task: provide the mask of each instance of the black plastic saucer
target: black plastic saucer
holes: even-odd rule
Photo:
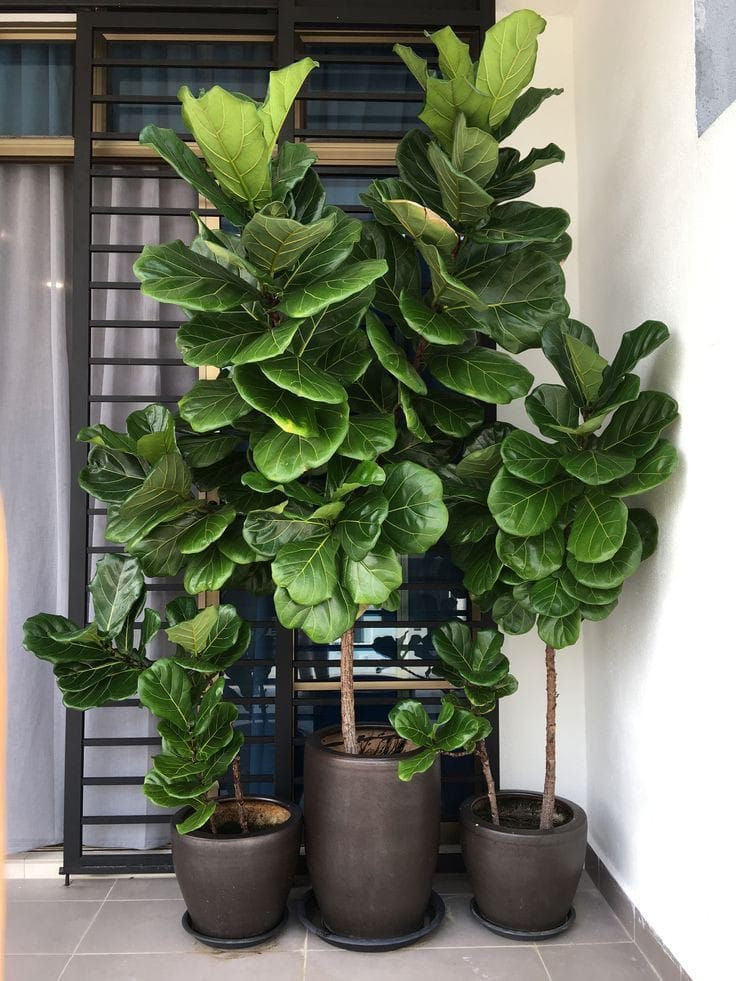
[[[228,950],[249,948],[265,942],[281,931],[288,921],[290,912],[286,909],[280,921],[271,929],[261,934],[238,939],[228,939],[215,937],[200,933],[193,927],[188,911],[184,912],[181,922],[185,931],[207,946],[215,948]]]
[[[557,935],[567,930],[574,921],[576,916],[574,907],[570,908],[565,919],[560,925],[544,931],[528,931],[511,929],[497,924],[483,916],[478,907],[474,897],[470,904],[471,911],[478,921],[489,930],[503,937],[523,941],[530,941],[543,940]]]
[[[443,920],[445,913],[445,905],[442,899],[436,892],[432,892],[428,906],[425,912],[423,924],[418,930],[401,936],[388,938],[364,939],[335,934],[324,924],[313,892],[310,888],[298,901],[296,909],[298,917],[307,930],[331,945],[352,951],[365,952],[378,952],[396,950],[410,945],[434,931]]]

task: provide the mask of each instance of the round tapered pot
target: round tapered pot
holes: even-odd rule
[[[299,852],[301,837],[301,811],[297,806],[264,797],[247,797],[246,810],[249,832],[243,833],[237,827],[237,809],[234,801],[223,801],[218,807],[218,833],[214,836],[207,825],[197,831],[179,835],[175,826],[192,812],[185,807],[172,817],[172,852],[175,872],[188,912],[188,921],[194,933],[207,943],[221,939],[225,947],[271,934],[285,918],[286,903]]]
[[[540,831],[538,825],[541,794],[512,790],[498,793],[501,827],[494,826],[488,818],[488,802],[485,796],[470,798],[461,807],[462,850],[465,863],[474,890],[475,911],[486,925],[505,936],[548,935],[564,930],[573,919],[572,904],[584,864],[587,838],[587,818],[583,809],[572,802],[557,796],[555,806],[555,825],[550,831]]]
[[[385,755],[397,738],[392,730],[374,726],[358,726],[358,738],[369,751],[356,756],[343,752],[339,727],[326,728],[308,737],[305,748],[304,799],[306,859],[314,893],[323,924],[334,936],[375,940],[413,935],[422,927],[432,892],[431,885],[439,848],[440,773],[438,764],[406,783],[397,779],[398,762],[419,751]]]

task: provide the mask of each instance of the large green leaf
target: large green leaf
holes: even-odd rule
[[[231,424],[249,411],[250,405],[242,399],[234,383],[230,378],[223,377],[213,380],[199,380],[180,400],[179,407],[182,418],[189,423],[195,432],[209,432]]]
[[[655,445],[652,450],[636,461],[632,471],[627,477],[614,485],[608,490],[611,495],[619,498],[641,493],[652,489],[662,483],[670,477],[677,467],[678,459],[677,451],[673,445],[666,440],[659,440]]]
[[[452,166],[482,188],[487,184],[495,171],[498,163],[498,143],[495,138],[480,128],[468,126],[463,112],[455,116],[452,147]]]
[[[399,229],[407,234],[416,241],[435,246],[445,255],[449,255],[457,247],[459,240],[457,233],[447,221],[431,209],[412,200],[398,199],[386,199],[383,204],[393,216],[398,225]]]
[[[167,658],[161,658],[141,673],[138,682],[138,692],[141,702],[157,717],[171,722],[180,731],[187,732],[194,721],[194,712],[191,687],[186,671]]]
[[[334,535],[350,560],[361,561],[375,546],[381,532],[381,527],[388,513],[388,503],[381,490],[371,489],[361,494],[352,496],[343,510],[335,527]]]
[[[214,542],[219,540],[231,523],[235,520],[236,512],[234,507],[227,505],[213,509],[195,519],[179,540],[179,548],[183,554],[194,554],[202,551]]]
[[[358,460],[374,460],[379,455],[390,450],[395,445],[397,434],[393,415],[387,413],[379,415],[355,415],[351,416],[348,429],[344,439],[341,443],[338,451],[341,455]]]
[[[191,556],[187,564],[184,580],[184,588],[191,594],[196,594],[208,591],[215,591],[221,588],[229,578],[235,567],[235,563],[220,551],[216,545],[212,545]]]
[[[43,613],[39,613],[27,619],[23,626],[23,647],[41,659],[54,664],[67,659],[73,661],[84,657],[85,651],[81,644],[62,639],[69,635],[74,636],[78,631],[77,625],[67,618],[59,615]],[[95,630],[92,652],[99,651],[101,646]]]
[[[577,422],[572,426],[557,425],[552,428],[558,432],[573,436],[585,436],[600,428],[605,420],[618,406],[635,400],[639,394],[640,382],[637,376],[630,374],[625,376],[610,397],[610,403],[598,409],[590,409],[586,410],[584,422]],[[600,393],[597,402],[601,402]]]
[[[414,190],[418,200],[435,212],[441,212],[443,205],[435,173],[430,164],[427,155],[428,147],[431,141],[429,134],[418,129],[412,129],[401,140],[396,150],[396,164],[403,182]]]
[[[304,179],[310,168],[317,160],[317,154],[304,143],[294,143],[286,141],[280,144],[277,157],[272,168],[272,195],[274,199],[283,201],[289,192]]]
[[[628,456],[632,455],[638,458],[646,454],[653,449],[662,430],[671,424],[677,416],[678,408],[676,401],[664,393],[656,391],[643,391],[635,401],[626,403],[616,410],[608,426],[601,435],[598,445],[601,449]]]
[[[275,146],[280,130],[303,83],[311,71],[318,66],[318,62],[307,57],[270,73],[266,98],[258,110],[261,121],[269,160]]]
[[[464,572],[463,583],[472,596],[480,596],[492,590],[498,580],[503,564],[497,555],[491,542],[484,540],[452,547],[452,555],[455,562]]]
[[[535,484],[547,484],[560,473],[560,454],[558,445],[545,442],[522,430],[516,430],[507,436],[501,445],[501,457],[506,468],[512,475]]]
[[[580,610],[576,610],[565,616],[557,618],[556,617],[540,616],[537,621],[537,627],[540,638],[547,644],[555,649],[562,649],[576,643],[579,637],[581,618]]]
[[[523,366],[508,355],[501,352],[477,347],[465,350],[434,349],[427,353],[427,362],[431,373],[451,390],[475,397],[490,404],[506,404],[528,392],[533,380],[531,373]]]
[[[550,97],[562,94],[563,89],[557,88],[538,88],[530,87],[517,98],[509,114],[504,121],[494,128],[494,136],[500,141],[506,139],[521,123],[535,112]]]
[[[283,315],[291,317],[307,317],[315,315],[325,308],[363,290],[387,272],[387,263],[382,259],[360,261],[343,267],[330,278],[318,281],[303,287],[294,287],[286,291],[279,302],[278,309]]]
[[[442,147],[449,152],[452,148],[454,121],[458,113],[463,113],[469,125],[483,129],[489,129],[489,118],[492,107],[492,98],[472,84],[470,80],[463,76],[457,76],[451,79],[443,79],[428,75],[426,85],[426,95],[425,104],[419,116],[420,120],[434,133]]]
[[[639,533],[642,543],[642,552],[641,559],[644,561],[653,554],[656,549],[658,542],[658,526],[656,520],[652,514],[646,510],[641,508],[633,508],[629,510],[629,518],[636,528]]]
[[[409,362],[405,353],[392,339],[387,329],[377,316],[369,311],[366,317],[366,330],[369,341],[379,361],[386,370],[411,390],[421,395],[426,394],[427,390],[424,382],[416,370]]]
[[[523,580],[534,581],[542,579],[563,567],[565,555],[565,546],[562,528],[558,525],[554,525],[549,529],[539,535],[528,537],[519,537],[510,535],[503,531],[499,531],[495,540],[496,551],[500,559]]]
[[[144,578],[137,559],[115,554],[107,554],[97,564],[94,577],[91,582],[89,588],[94,607],[95,621],[101,634],[114,637],[120,632],[130,611],[139,600],[144,587]]]
[[[146,246],[132,268],[141,283],[141,292],[163,303],[173,303],[188,310],[203,311],[229,311],[259,297],[251,285],[216,262],[197,254],[179,240],[158,246]]]
[[[265,415],[286,432],[309,437],[316,437],[319,433],[316,409],[310,401],[300,398],[269,380],[259,365],[246,365],[237,366],[233,371],[232,379],[240,396],[247,404]]]
[[[282,546],[272,562],[272,576],[276,585],[287,589],[290,597],[295,602],[304,606],[314,606],[328,599],[334,591],[337,583],[336,555],[338,543],[330,534],[328,528],[326,533],[314,537],[293,541]]]
[[[572,555],[567,556],[567,567],[577,581],[594,589],[611,589],[618,586],[638,569],[642,556],[642,541],[634,521],[629,521],[623,543],[614,556],[606,561],[595,563],[581,562]]]
[[[195,98],[187,87],[182,87],[178,93],[184,121],[193,134],[210,168],[221,185],[237,198],[248,203],[252,211],[266,203],[270,196],[270,163],[273,144],[269,148],[257,104],[249,98],[231,93],[217,85]]]
[[[594,403],[598,395],[602,383],[603,371],[608,364],[598,353],[592,333],[584,324],[574,320],[549,323],[542,335],[542,346],[546,357],[555,366],[577,405],[583,407]]]
[[[318,436],[305,437],[285,432],[277,426],[269,428],[258,440],[253,449],[253,459],[256,467],[268,478],[277,483],[293,481],[307,470],[314,469],[326,463],[344,440],[348,429],[348,407],[345,402],[338,405],[323,405],[317,411]]]
[[[283,355],[260,364],[260,370],[268,379],[280,388],[313,402],[336,404],[346,401],[347,394],[343,386],[326,372],[310,363],[307,359],[288,354]]]
[[[115,516],[107,521],[106,538],[111,542],[132,543],[142,538],[157,525],[201,506],[191,495],[191,475],[180,454],[170,454],[161,458],[152,469],[139,489],[127,498]]]
[[[407,291],[412,294],[418,294],[420,289],[420,273],[417,253],[411,240],[391,228],[372,221],[358,222],[362,227],[361,241],[356,252],[357,257],[385,259],[388,265],[388,272],[376,281],[374,305],[376,309],[387,315],[393,323],[401,324],[400,296]]]
[[[144,470],[137,458],[128,454],[104,448],[100,446],[93,446],[88,456],[87,464],[81,471],[78,478],[79,486],[93,497],[110,504],[120,504],[132,493],[141,487],[145,478]]]
[[[282,625],[288,629],[302,629],[315,644],[330,644],[352,627],[357,615],[358,609],[342,586],[338,583],[332,596],[325,601],[314,606],[301,606],[293,601],[286,590],[282,588],[277,589],[274,598],[276,613]]]
[[[366,311],[373,297],[374,290],[372,286],[361,291],[305,320],[294,338],[293,349],[298,356],[303,356],[306,351],[320,355],[330,351],[340,342],[347,338],[355,339],[356,329],[362,322]],[[333,364],[334,356],[330,354],[329,364]]]
[[[536,621],[536,615],[523,607],[510,595],[503,595],[494,602],[492,609],[492,617],[499,627],[505,634],[520,635],[528,632],[534,625]]]
[[[447,527],[448,513],[443,501],[443,491],[441,479],[429,470],[412,462],[407,461],[385,467],[387,477],[382,492],[388,503],[388,512],[382,527],[382,537],[400,554],[422,554],[437,542]]]
[[[508,675],[509,662],[502,652],[503,635],[494,629],[481,630],[473,637],[469,626],[459,621],[454,620],[433,631],[432,638],[435,649],[444,666],[449,669],[451,674],[462,679],[464,684],[491,689]]]
[[[334,219],[334,226],[329,236],[318,242],[300,256],[284,278],[283,282],[285,290],[291,286],[307,286],[314,281],[322,279],[334,272],[352,253],[366,223],[348,217],[340,208],[326,209],[326,214]],[[382,254],[365,258],[383,258]]]
[[[436,246],[419,241],[417,246],[422,256],[429,267],[432,281],[433,304],[444,308],[453,307],[468,307],[479,312],[485,312],[487,308],[486,302],[477,295],[471,287],[449,271],[442,254]]]
[[[537,38],[545,29],[546,21],[532,10],[518,10],[501,19],[487,31],[478,63],[476,83],[479,90],[491,96],[490,126],[496,126],[508,117],[519,94],[524,90],[531,80],[536,62],[538,43]]]
[[[419,299],[404,290],[400,295],[399,304],[400,312],[409,328],[428,342],[440,345],[453,345],[462,344],[466,337],[466,331],[455,322],[451,317],[430,309]]]
[[[542,207],[526,201],[501,204],[493,208],[490,213],[488,222],[480,231],[473,234],[473,240],[501,244],[524,242],[554,242],[566,231],[570,222],[570,215],[561,208],[551,207]]]
[[[243,536],[246,542],[260,554],[271,557],[276,555],[280,547],[288,543],[326,534],[328,528],[325,521],[313,518],[310,514],[289,510],[286,502],[269,509],[252,510],[246,515],[243,527]]]
[[[649,355],[668,339],[669,331],[665,324],[655,321],[646,321],[634,329],[624,333],[618,350],[609,367],[604,370],[601,397],[607,399],[612,393],[622,376],[631,371],[641,359]]]
[[[181,551],[180,544],[193,524],[198,521],[198,514],[188,513],[174,520],[157,526],[147,535],[134,543],[126,545],[130,554],[138,558],[145,575],[152,577],[166,577],[175,576],[180,570],[184,562],[184,557]]]
[[[522,159],[518,150],[506,147],[500,149],[498,166],[487,188],[497,202],[520,197],[532,189],[535,183],[535,170],[553,163],[565,161],[565,153],[556,145],[551,143],[543,148],[534,148]],[[566,257],[572,246],[571,239],[564,243],[565,253],[557,256],[559,262]],[[556,253],[551,247],[548,251],[551,255]]]
[[[563,588],[558,576],[554,574],[546,577],[534,583],[529,592],[529,600],[533,611],[543,616],[558,617],[566,616],[574,612],[578,604]]]
[[[577,504],[566,547],[578,561],[591,563],[602,562],[613,557],[622,545],[627,530],[628,510],[622,502],[607,495],[605,491],[590,490]]]
[[[578,411],[565,387],[560,385],[543,384],[536,387],[525,400],[525,407],[528,415],[537,426],[542,434],[553,439],[560,439],[560,426],[573,428],[577,424],[579,417]],[[577,445],[574,441],[569,440],[570,445]]]
[[[429,160],[436,174],[445,212],[460,225],[475,225],[486,217],[493,198],[474,180],[456,167],[436,143],[431,143],[428,149]]]
[[[489,490],[488,502],[491,513],[500,528],[510,534],[525,537],[537,535],[552,527],[564,504],[573,497],[577,490],[576,482],[563,475],[544,485],[533,484],[519,479],[502,468],[494,479]]]
[[[447,435],[458,438],[464,438],[476,430],[483,424],[484,416],[483,406],[470,399],[447,392],[417,400],[417,408],[422,418],[426,424],[435,428]]]
[[[333,231],[336,221],[335,215],[331,214],[311,224],[302,224],[292,219],[284,217],[277,217],[267,213],[268,208],[255,214],[244,230],[242,240],[251,261],[271,278],[281,271],[292,267],[305,252],[325,240]]]
[[[221,367],[260,361],[277,356],[286,350],[301,324],[300,320],[286,320],[275,327],[270,327],[252,314],[244,310],[237,313],[205,314],[199,313],[177,331],[176,343],[186,363],[195,366],[211,365]]]
[[[360,605],[381,605],[389,596],[392,591],[400,586],[403,580],[403,570],[400,562],[392,548],[385,544],[380,543],[358,561],[345,556],[342,567],[342,580],[353,600]]]
[[[606,452],[595,447],[588,449],[562,455],[559,462],[568,473],[587,484],[594,486],[606,484],[630,473],[633,469],[636,462],[633,457],[628,457]],[[613,490],[608,492],[614,494]]]
[[[166,633],[170,641],[193,654],[201,654],[207,649],[209,638],[218,617],[218,607],[208,606],[191,619],[182,621],[166,629]]]
[[[583,585],[575,579],[570,570],[566,568],[559,573],[559,580],[564,590],[581,605],[589,606],[598,605],[608,605],[617,599],[621,591],[621,585],[608,589],[598,589]]]
[[[459,75],[472,80],[474,73],[474,67],[471,59],[469,45],[459,39],[451,27],[447,26],[428,35],[438,50],[440,70],[445,78],[453,78]]]

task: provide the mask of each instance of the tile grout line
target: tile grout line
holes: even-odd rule
[[[98,908],[83,933],[58,976],[57,981],[61,981],[66,970],[73,958],[101,911],[105,903],[109,897],[114,887],[115,882],[113,882]]]
[[[308,950],[308,938],[309,934],[307,929],[305,927],[305,933],[303,947],[302,979],[302,981],[306,981],[307,968]]]
[[[552,979],[546,964],[542,956],[539,946],[535,942],[534,947],[536,951],[548,981],[552,981]]]

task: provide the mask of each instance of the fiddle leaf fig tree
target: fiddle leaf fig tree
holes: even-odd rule
[[[156,805],[167,808],[189,806],[192,813],[176,826],[182,835],[209,823],[213,831],[218,830],[214,818],[218,803],[210,797],[216,782],[232,767],[242,830],[248,830],[237,761],[244,735],[233,728],[239,714],[236,705],[223,701],[226,670],[243,656],[250,643],[250,629],[231,606],[210,607],[200,612],[193,597],[182,597],[166,606],[168,639],[176,645],[173,656],[150,660],[146,650],[161,632],[161,616],[147,606],[143,573],[138,559],[109,553],[98,564],[90,588],[95,617],[87,627],[80,627],[64,617],[41,613],[27,620],[24,626],[24,646],[38,657],[51,663],[66,707],[85,710],[138,695],[142,704],[160,720],[158,727],[163,744],[143,782],[144,795]]]

